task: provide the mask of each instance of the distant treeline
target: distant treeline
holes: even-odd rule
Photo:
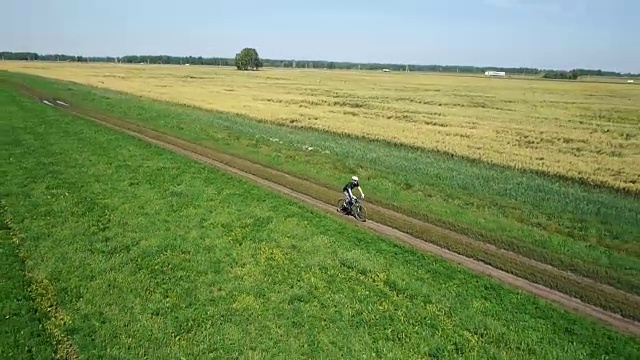
[[[544,78],[553,79],[578,80],[577,79],[582,75],[578,72],[580,71],[573,70],[571,71],[549,71],[544,73],[542,77]]]
[[[586,69],[576,69],[569,71],[550,70],[524,67],[517,68],[505,67],[487,67],[440,65],[415,65],[372,63],[362,63],[308,60],[293,60],[261,59],[264,67],[303,68],[334,69],[348,69],[379,70],[388,69],[394,71],[407,71],[438,72],[476,74],[484,73],[486,71],[502,71],[510,75],[541,75],[546,78],[563,79],[576,79],[581,76],[608,76],[612,77],[633,76],[640,76],[640,74],[622,73],[609,71]],[[131,63],[199,65],[222,66],[235,67],[235,58],[211,58],[188,56],[181,57],[164,55],[130,55],[119,57],[89,57],[59,54],[48,54],[44,55],[31,52],[0,52],[0,59],[9,60],[69,61],[74,62],[108,62]]]

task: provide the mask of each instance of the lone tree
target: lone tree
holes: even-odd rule
[[[244,70],[242,71],[251,70],[257,70],[263,66],[262,62],[256,50],[252,48],[244,48],[240,53],[236,54],[235,59],[235,65],[238,70]]]

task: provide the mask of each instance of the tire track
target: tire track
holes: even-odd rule
[[[413,247],[419,250],[431,253],[461,265],[477,273],[489,276],[513,287],[530,293],[553,302],[570,311],[578,314],[590,316],[623,332],[629,333],[640,337],[640,323],[594,306],[556,290],[532,282],[486,264],[435,245],[393,228],[370,220],[364,223],[359,222],[349,216],[350,220],[362,227]],[[183,155],[233,174],[241,176],[257,184],[278,192],[291,198],[303,201],[337,217],[345,217],[338,214],[335,207],[317,199],[211,158],[176,144],[188,143],[181,139],[173,138],[171,143],[144,134],[131,129],[144,127],[135,125],[124,127],[120,120],[95,115],[90,112],[79,109],[62,100],[53,99],[38,91],[19,84],[12,84],[21,91],[35,98],[42,103],[90,120],[118,131],[126,133],[142,140]],[[368,204],[369,208],[382,213],[392,213],[396,216],[406,217],[407,221],[419,222],[420,221],[374,205]],[[541,267],[561,271],[547,264],[543,264],[516,254],[511,253],[517,261],[536,263]],[[619,290],[576,275],[569,274],[573,277],[592,283],[593,286],[610,288],[607,290],[621,292]],[[459,238],[463,236],[454,232],[421,222],[437,231]],[[171,136],[145,128],[145,133],[152,134],[159,134],[163,138],[171,138]],[[483,243],[492,251],[510,253],[505,250]],[[634,295],[626,294],[637,300]],[[464,241],[475,241],[470,238]]]

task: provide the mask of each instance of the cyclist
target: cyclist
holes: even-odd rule
[[[347,201],[347,208],[350,209],[353,204],[353,200],[355,197],[353,194],[352,190],[356,188],[358,189],[361,195],[361,198],[364,198],[364,194],[359,184],[359,180],[357,176],[352,176],[351,181],[344,186],[343,188],[343,192]]]

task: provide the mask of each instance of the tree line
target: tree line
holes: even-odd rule
[[[386,63],[365,63],[334,61],[313,60],[260,59],[259,67],[299,68],[360,70],[379,70],[388,69],[392,71],[433,72],[473,74],[481,74],[487,71],[503,71],[508,74],[529,75],[540,75],[546,78],[561,79],[576,79],[581,76],[607,76],[611,77],[634,76],[640,76],[640,74],[623,73],[596,69],[576,69],[569,71],[554,70],[525,67],[488,67],[441,65],[413,65]],[[91,57],[61,54],[40,54],[33,52],[0,52],[0,60],[26,60],[84,62],[106,62],[129,63],[189,65],[201,65],[237,67],[240,53],[235,58],[191,56],[147,55],[128,55],[120,57]],[[246,63],[249,68],[255,64]]]

